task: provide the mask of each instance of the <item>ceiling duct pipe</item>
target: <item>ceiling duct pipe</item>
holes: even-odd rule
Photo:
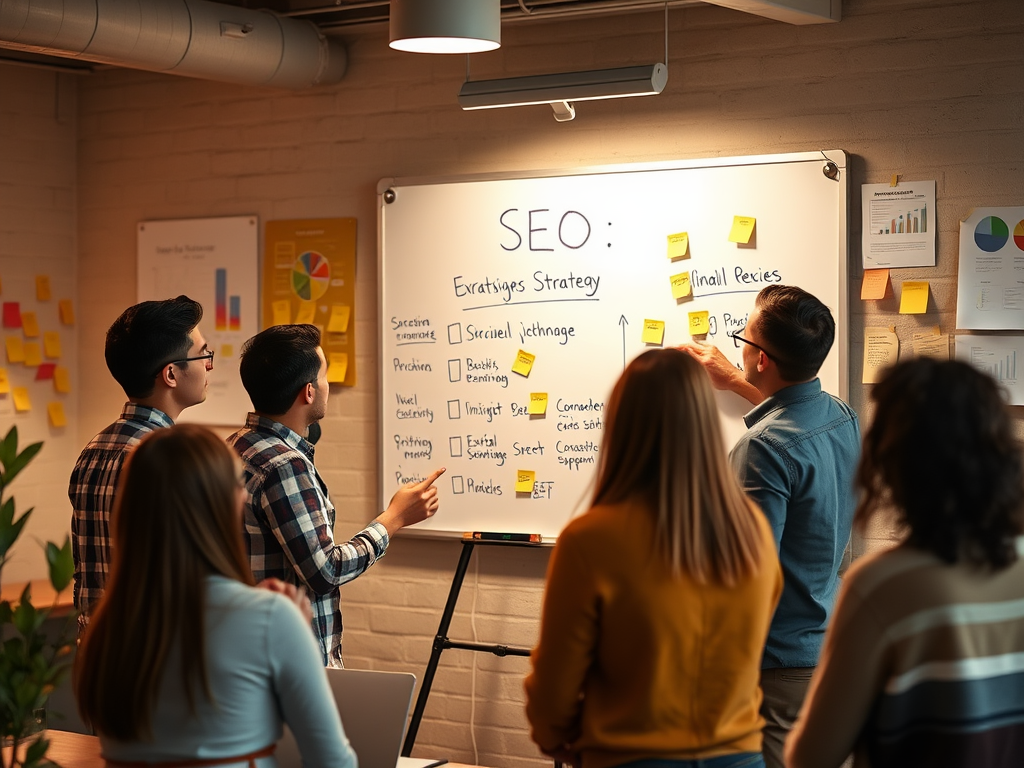
[[[338,40],[325,37],[312,22],[280,16],[264,10],[253,10],[201,0],[0,0],[0,47],[117,66],[233,83],[295,89],[341,81],[346,69],[346,51]]]

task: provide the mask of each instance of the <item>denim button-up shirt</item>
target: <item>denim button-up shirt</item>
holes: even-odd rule
[[[762,664],[763,668],[815,667],[839,587],[838,571],[849,539],[855,503],[853,479],[859,457],[860,433],[856,413],[845,403],[822,390],[819,379],[784,388],[765,400],[743,417],[748,430],[732,450],[731,460],[746,493],[758,503],[772,527],[785,580],[783,593],[771,625]]]

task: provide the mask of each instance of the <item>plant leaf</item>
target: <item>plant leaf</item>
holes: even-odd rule
[[[39,761],[44,757],[50,744],[50,741],[41,736],[29,745],[26,751],[24,765],[28,765]]]
[[[4,524],[4,520],[0,520],[0,558],[5,557],[8,551],[20,535],[28,519],[34,508],[30,508],[14,522],[9,525]],[[12,511],[14,503],[13,496],[7,500],[11,505]]]
[[[51,584],[57,592],[63,591],[70,583],[74,574],[74,564],[69,536],[65,538],[63,545],[59,548],[52,542],[46,543],[46,556],[49,567],[49,576]]]
[[[9,485],[20,471],[30,462],[41,449],[43,445],[41,441],[28,446],[11,461],[5,464],[4,481],[5,485]]]
[[[0,444],[0,462],[5,467],[16,458],[18,436],[16,424],[8,432]]]

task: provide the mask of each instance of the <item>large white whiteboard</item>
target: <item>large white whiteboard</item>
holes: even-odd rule
[[[847,187],[845,152],[834,151],[717,159],[533,173],[529,175],[435,180],[383,179],[379,186],[381,500],[384,504],[402,483],[424,478],[437,465],[449,470],[439,482],[441,506],[437,516],[415,528],[427,534],[459,535],[467,531],[538,533],[554,538],[571,517],[586,509],[602,432],[602,406],[625,364],[647,347],[640,341],[644,319],[665,320],[665,347],[688,340],[688,312],[708,310],[712,321],[708,338],[739,364],[739,344],[725,334],[742,328],[757,292],[769,282],[800,285],[830,306],[838,324],[837,341],[820,374],[825,389],[845,398],[847,387]],[[731,393],[718,393],[729,446],[745,430],[741,418],[750,404]],[[728,241],[734,215],[757,218],[753,241],[747,247]],[[669,276],[690,270],[695,293],[689,301],[672,299]],[[689,259],[669,260],[666,237],[681,231],[689,233]],[[525,414],[532,392],[548,392],[548,411],[542,418]],[[520,349],[537,356],[528,378],[510,371]],[[537,472],[533,494],[515,494],[516,471]],[[822,174],[828,158],[842,168],[838,181]]]

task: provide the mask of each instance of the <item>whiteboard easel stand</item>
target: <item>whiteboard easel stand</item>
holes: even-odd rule
[[[471,540],[462,540],[463,548],[437,632],[433,642],[432,650],[409,725],[401,754],[405,757],[410,757],[431,688],[433,680],[442,652],[448,649],[457,649],[491,653],[498,657],[513,656],[529,657],[531,653],[530,649],[512,647],[498,644],[494,645],[454,641],[450,640],[447,635],[454,613],[455,608],[475,545],[524,546],[537,548],[538,544],[503,541]]]

